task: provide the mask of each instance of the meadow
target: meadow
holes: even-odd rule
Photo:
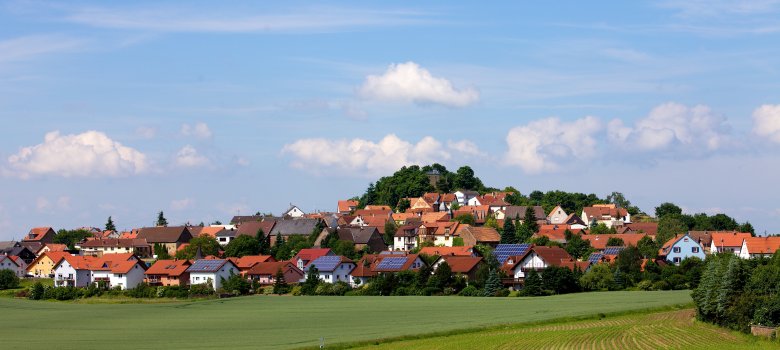
[[[113,350],[124,349],[211,349],[216,348],[237,349],[317,347],[322,337],[327,345],[491,326],[570,318],[691,304],[690,291],[612,292],[584,293],[533,298],[401,297],[296,297],[260,296],[159,304],[82,304],[70,302],[32,301],[0,297],[0,336],[4,348],[12,349],[33,348],[90,349],[109,347]]]
[[[555,322],[498,327],[486,330],[442,336],[427,337],[422,339],[394,341],[390,340],[377,344],[373,343],[342,345],[343,348],[381,350],[386,349],[402,349],[406,350],[427,349],[582,349],[616,349],[707,349],[711,350],[722,349],[780,349],[780,343],[757,338],[694,320],[694,311],[689,309],[671,311],[634,314],[588,320]]]

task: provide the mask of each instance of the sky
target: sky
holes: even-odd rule
[[[337,200],[360,195],[369,183],[406,165],[438,162],[453,170],[469,164],[487,186],[514,186],[523,193],[561,189],[604,196],[616,190],[649,214],[660,202],[675,202],[688,213],[727,213],[741,222],[750,221],[759,233],[780,233],[780,1],[688,1],[517,2],[469,3],[442,2],[231,2],[229,8],[218,2],[46,2],[0,1],[0,116],[5,133],[0,139],[0,240],[18,239],[34,226],[62,228],[102,227],[110,215],[120,230],[152,225],[161,209],[172,224],[227,221],[234,215],[260,212],[280,214],[292,203],[307,212],[335,210]]]

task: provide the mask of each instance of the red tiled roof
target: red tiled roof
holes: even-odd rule
[[[30,230],[28,234],[23,240],[26,241],[38,241],[44,238],[45,234],[49,232],[54,230],[50,227],[35,227]]]
[[[500,236],[498,232],[494,228],[490,227],[479,227],[467,226],[460,231],[461,236],[467,231],[475,238],[476,242],[500,242]]]
[[[315,260],[320,257],[321,257],[329,254],[333,252],[328,248],[305,248],[307,249],[302,249],[290,260],[295,262],[299,259],[306,261],[308,261],[305,266],[309,263]]]
[[[191,264],[189,260],[184,259],[182,260],[158,260],[157,262],[147,269],[146,274],[149,275],[165,275],[173,277],[177,277],[184,273]]]
[[[61,244],[49,243],[44,246],[47,247],[48,247],[49,251],[60,252],[66,251],[68,249],[67,245],[63,244]]]
[[[745,238],[745,242],[747,246],[747,250],[749,254],[774,254],[780,247],[780,237],[776,236],[771,236],[769,237],[753,237]]]
[[[337,206],[338,213],[339,212],[348,212],[350,211],[350,207],[354,207],[353,208],[358,206],[359,202],[355,200],[339,200]]]
[[[275,260],[272,256],[268,255],[256,255],[254,256],[246,256],[239,258],[227,258],[230,260],[241,270],[246,270],[259,263],[271,262],[275,262]]]
[[[753,236],[749,233],[731,232],[712,232],[712,242],[718,247],[741,247],[744,239],[750,238]]]
[[[459,273],[466,274],[472,271],[483,259],[482,257],[460,256],[447,256],[445,255],[440,258],[448,264],[451,269],[453,273]]]
[[[457,247],[423,247],[419,252],[420,255],[437,256],[473,256],[473,246],[459,246]]]
[[[592,247],[597,250],[601,250],[605,249],[610,238],[614,237],[622,239],[625,247],[630,245],[637,246],[637,243],[644,237],[648,235],[636,233],[634,234],[585,234],[581,235],[582,238],[589,241]]]
[[[625,208],[617,208],[613,205],[595,205],[590,207],[584,207],[583,210],[587,218],[593,218],[599,220],[607,217],[616,218],[621,218],[626,216],[629,214]]]
[[[300,271],[295,265],[289,261],[285,261],[277,262],[264,262],[258,263],[254,265],[248,270],[247,275],[274,275],[281,269],[291,268]]]

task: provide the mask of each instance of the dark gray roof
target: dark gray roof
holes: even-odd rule
[[[246,222],[255,221],[262,221],[264,217],[265,216],[259,215],[253,215],[249,216],[235,216],[231,219],[230,224],[236,225],[239,224]]]
[[[199,259],[194,262],[187,270],[187,272],[215,272],[219,270],[226,264],[232,264],[229,260],[223,259]]]
[[[270,234],[274,236],[279,233],[284,236],[291,235],[310,235],[316,227],[320,220],[318,219],[308,219],[302,218],[300,219],[291,219],[277,220]]]
[[[193,236],[186,226],[178,226],[176,227],[149,227],[140,229],[137,238],[146,240],[149,244],[160,243],[172,243],[176,242],[187,243]]]
[[[352,241],[356,244],[368,244],[373,236],[380,236],[376,227],[344,227],[337,230],[338,235],[340,240]]]
[[[507,206],[505,212],[505,218],[515,219],[519,216],[520,220],[524,219],[527,208],[526,206]],[[547,216],[544,210],[541,206],[534,206],[533,209],[536,220],[546,220]]]
[[[244,235],[257,236],[258,230],[262,229],[264,234],[267,236],[272,230],[277,220],[271,219],[259,222],[253,221],[245,222],[239,225],[237,231],[236,235]]]
[[[15,241],[0,241],[0,252],[4,252],[5,250],[9,250],[14,247],[21,246]]]

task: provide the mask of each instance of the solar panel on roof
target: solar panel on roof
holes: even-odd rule
[[[224,260],[209,260],[201,259],[203,260],[198,260],[190,267],[190,271],[200,272],[207,271],[205,272],[211,271],[215,271],[223,264]]]
[[[623,247],[606,247],[604,251],[604,255],[617,255],[625,248]]]
[[[528,244],[499,244],[496,248],[493,253],[500,264],[502,264],[511,256],[519,255],[523,255],[529,249],[530,245]]]
[[[377,265],[376,269],[383,270],[394,270],[401,269],[407,261],[407,257],[389,257],[384,259]]]
[[[309,266],[314,266],[320,271],[333,271],[341,262],[341,256],[323,256],[311,262]]]
[[[588,260],[589,262],[594,264],[600,262],[603,257],[603,254],[599,253],[592,253],[589,258]]]

